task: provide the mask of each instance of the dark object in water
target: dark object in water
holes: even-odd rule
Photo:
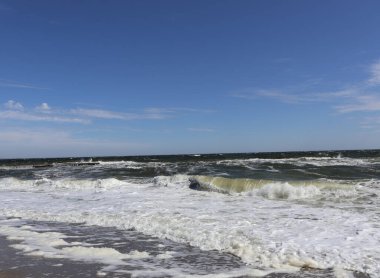
[[[98,162],[74,162],[70,163],[67,163],[72,166],[76,166],[91,165],[97,165],[100,163]]]
[[[190,183],[189,188],[195,190],[202,190],[202,188],[199,182],[194,178],[189,178]]]
[[[42,164],[38,165],[33,165],[33,168],[46,168],[53,167],[53,164]]]

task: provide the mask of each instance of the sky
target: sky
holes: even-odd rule
[[[51,157],[167,154],[360,149],[380,148],[380,0],[333,0],[310,1],[298,0],[191,0],[186,1],[156,0],[70,0],[0,0],[0,158]]]

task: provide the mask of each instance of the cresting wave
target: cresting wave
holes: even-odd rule
[[[244,192],[251,191],[255,189],[259,189],[272,184],[276,184],[280,186],[285,184],[290,186],[297,187],[314,187],[320,189],[339,189],[344,190],[352,188],[352,185],[330,181],[324,180],[302,181],[296,181],[282,182],[271,180],[254,179],[240,178],[234,179],[222,177],[202,176],[195,176],[190,178],[190,182],[197,184],[197,186],[201,188],[219,190],[223,192],[230,193],[239,193]]]
[[[324,194],[333,193],[335,197],[351,195],[355,195],[355,188],[354,184],[325,180],[301,181],[295,181],[287,182],[281,181],[239,178],[235,179],[220,177],[204,176],[173,175],[175,176],[159,176],[154,179],[155,184],[161,186],[187,186],[191,189],[202,191],[207,191],[230,194],[244,194],[251,195],[253,194],[270,199],[289,199],[308,198]]]

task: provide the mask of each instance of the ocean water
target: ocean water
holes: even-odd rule
[[[380,151],[358,151],[225,154],[131,157],[109,157],[76,159],[0,160],[0,235],[7,237],[14,249],[27,256],[87,263],[92,262],[104,265],[98,275],[103,276],[111,273],[126,274],[138,277],[274,277],[284,272],[294,277],[380,277]]]

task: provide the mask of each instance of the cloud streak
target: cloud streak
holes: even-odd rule
[[[73,109],[69,111],[71,114],[88,117],[92,118],[107,119],[114,119],[121,120],[132,119],[132,115],[105,110],[97,109],[88,109],[76,108],[78,109]]]
[[[380,60],[378,60],[378,61],[370,66],[370,77],[368,81],[369,84],[372,85],[380,85]]]
[[[315,90],[315,86],[294,86],[290,88],[276,89],[261,89],[249,88],[231,93],[231,96],[238,98],[254,101],[262,99],[269,99],[288,104],[297,105],[317,103],[323,103],[330,106],[337,114],[343,114],[358,113],[356,119],[359,120],[361,128],[372,129],[378,129],[380,122],[380,118],[378,114],[380,111],[380,59],[367,67],[369,74],[367,78],[358,83],[329,92],[319,92]]]
[[[23,89],[34,89],[43,90],[47,90],[48,88],[36,86],[31,84],[17,82],[0,79],[0,87],[16,88]]]
[[[100,109],[88,109],[78,108],[76,109],[71,109],[69,113],[76,115],[93,118],[113,120],[122,120],[126,121],[135,120],[142,120],[146,119],[157,120],[165,119],[171,116],[174,112],[168,109],[154,108],[149,108],[145,109],[140,113],[126,113]]]
[[[298,104],[318,102],[323,102],[331,105],[333,109],[339,113],[368,112],[380,111],[380,89],[376,86],[380,84],[380,59],[379,61],[369,66],[370,72],[368,79],[356,85],[329,92],[311,92],[305,88],[297,89],[297,86],[291,90],[287,89],[247,89],[235,92],[230,95],[234,97],[253,100],[268,98],[281,102],[291,104]]]
[[[360,96],[360,95],[353,98],[354,102],[354,103],[342,105],[335,106],[335,108],[338,112],[342,113],[361,112],[380,111],[380,98],[376,96],[372,95],[366,95]]]
[[[114,141],[94,139],[83,139],[77,138],[70,133],[56,129],[10,129],[4,130],[0,133],[0,144],[2,148],[0,158],[46,157],[69,156],[91,156],[116,155],[142,152],[144,150],[149,149],[148,145],[140,143],[134,143],[122,141]]]
[[[129,113],[100,109],[91,109],[81,108],[58,110],[51,107],[45,102],[39,105],[32,110],[24,109],[24,106],[20,103],[14,100],[10,100],[3,105],[7,110],[0,111],[0,119],[7,120],[29,121],[40,122],[72,123],[79,124],[89,124],[97,119],[110,120],[130,121],[135,120],[161,120],[182,115],[186,113],[191,113],[208,112],[208,110],[200,110],[189,108],[154,108],[154,107],[143,109],[141,112]]]
[[[7,120],[31,121],[38,122],[51,122],[70,123],[89,124],[91,121],[87,119],[77,118],[73,118],[61,116],[51,115],[42,115],[25,112],[21,111],[12,110],[8,110],[6,111],[0,111],[0,119]]]

